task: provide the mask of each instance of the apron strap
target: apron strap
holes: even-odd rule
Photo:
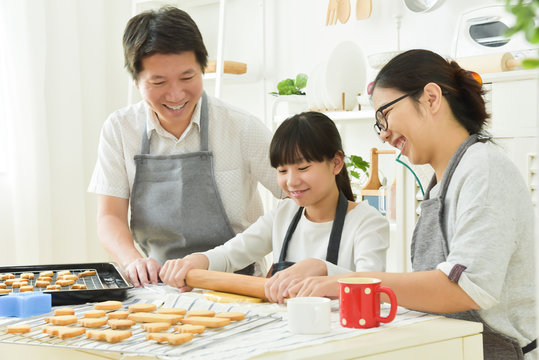
[[[150,154],[150,143],[147,132],[147,124],[145,121],[145,125],[144,130],[142,134],[141,148],[140,153],[141,154],[145,155]]]
[[[304,207],[300,207],[296,213],[291,223],[290,224],[284,239],[279,259],[279,262],[284,262],[287,254],[287,251],[290,240],[297,226],[302,215],[302,214]]]
[[[525,354],[534,350],[537,346],[537,339],[534,339],[534,340],[524,347],[522,349],[523,354]]]
[[[338,260],[338,255],[343,227],[348,207],[348,201],[344,194],[340,190],[336,212],[329,238],[326,260],[336,265]],[[288,246],[292,236],[302,215],[304,207],[300,207],[296,213],[291,223],[290,224],[284,239],[279,259],[279,262],[284,262],[286,258]]]
[[[485,142],[491,139],[490,137],[483,135],[477,134],[473,134],[468,137],[459,147],[450,161],[447,166],[441,181],[440,188],[439,197],[443,200],[446,194],[453,174],[465,153],[469,147],[477,142]],[[427,200],[430,198],[430,192],[433,187],[437,184],[436,174],[434,174],[427,188],[424,199]]]
[[[208,127],[209,118],[208,111],[208,102],[206,94],[204,90],[202,97],[201,107],[200,114],[200,151],[208,151],[208,138],[209,134]]]
[[[332,227],[329,240],[327,252],[326,260],[336,265],[338,260],[338,255],[344,223],[346,215],[348,208],[348,201],[345,195],[340,190],[336,213]]]

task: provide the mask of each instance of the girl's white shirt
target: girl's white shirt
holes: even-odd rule
[[[278,262],[283,242],[288,228],[299,207],[292,199],[284,199],[271,211],[260,217],[253,225],[224,244],[204,253],[208,258],[210,263],[209,270],[232,272],[242,268],[273,251],[273,263]],[[347,213],[345,220],[341,239],[337,265],[326,261],[328,275],[352,272],[373,271],[385,271],[386,259],[386,252],[389,245],[389,223],[378,211],[366,202],[360,202],[356,207]],[[318,223],[307,220],[304,212],[289,243],[286,261],[297,262],[307,258],[317,258],[325,261],[328,243],[333,221]]]

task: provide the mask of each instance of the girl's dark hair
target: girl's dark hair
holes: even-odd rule
[[[426,50],[410,50],[394,57],[380,70],[374,82],[373,89],[377,87],[395,89],[405,93],[410,93],[412,98],[418,101],[424,86],[431,82],[439,85],[454,115],[461,125],[471,134],[477,134],[481,133],[490,115],[486,112],[485,103],[483,98],[484,92],[480,83],[471,76],[470,72],[463,69],[454,61],[448,61],[436,53]]]
[[[133,78],[137,81],[138,75],[142,70],[142,58],[158,53],[163,54],[179,54],[188,51],[193,51],[202,70],[206,69],[208,55],[200,32],[196,24],[186,12],[172,6],[165,6],[157,10],[151,10],[138,14],[129,20],[124,31],[123,42],[125,66]]]
[[[289,164],[294,164],[303,161],[311,162],[312,161],[319,162],[331,160],[338,153],[344,154],[340,135],[333,121],[324,114],[317,112],[305,112],[293,116],[284,121],[276,130],[270,145],[270,158],[271,166],[275,168],[282,165]],[[336,183],[339,190],[343,192],[347,199],[351,201],[355,200],[352,191],[346,165],[342,165],[344,166],[336,177]]]

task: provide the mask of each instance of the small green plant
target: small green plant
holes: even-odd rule
[[[537,25],[536,18],[538,17],[539,5],[539,0],[505,0],[506,4],[506,11],[513,14],[516,18],[515,25],[506,31],[506,36],[510,37],[519,32],[524,32],[526,39],[532,44],[539,44],[539,25]],[[539,58],[527,58],[522,60],[522,66],[525,68],[535,68],[539,67]]]
[[[270,94],[277,96],[278,95],[306,95],[301,90],[305,88],[307,84],[308,77],[305,73],[300,73],[296,76],[296,80],[288,78],[279,82],[277,85],[278,92],[271,92]]]
[[[355,155],[351,155],[346,157],[346,161],[345,163],[350,174],[350,175],[360,181],[363,177],[368,177],[368,170],[370,166],[368,162],[364,160],[361,156]]]

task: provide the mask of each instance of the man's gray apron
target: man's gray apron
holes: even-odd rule
[[[329,238],[327,252],[325,260],[337,265],[338,260],[338,255],[343,228],[349,202],[341,190],[339,194],[336,212]],[[272,276],[279,271],[286,269],[295,264],[294,262],[286,261],[287,252],[289,244],[301,217],[302,216],[304,207],[300,207],[294,217],[290,224],[284,239],[278,263],[274,263],[270,272]]]
[[[225,211],[215,182],[212,152],[208,150],[208,110],[207,97],[205,92],[202,97],[200,120],[200,134],[201,138],[200,151],[196,152],[172,155],[150,155],[150,142],[145,128],[142,135],[141,154],[135,156],[136,172],[131,198],[131,229],[133,236],[147,256],[154,258],[162,264],[169,259],[181,258],[194,252],[202,252],[222,244],[235,236]]]
[[[414,271],[421,271],[434,270],[438,264],[446,261],[449,252],[449,248],[444,229],[444,201],[452,176],[462,157],[469,147],[478,141],[484,142],[489,139],[475,134],[463,142],[451,159],[444,173],[440,186],[439,196],[431,199],[430,191],[436,184],[436,176],[434,175],[427,189],[424,199],[421,204],[421,214],[415,227],[412,240],[411,248],[412,266]],[[484,358],[490,360],[500,360],[523,359],[523,353],[533,350],[535,341],[522,349],[516,340],[493,329],[484,322],[476,310],[464,312],[448,314],[443,316],[483,323],[483,342]],[[450,280],[457,282],[460,274],[455,278]],[[460,272],[464,270],[464,266],[460,266]]]

